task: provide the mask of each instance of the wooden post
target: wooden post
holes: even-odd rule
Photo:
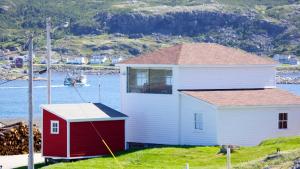
[[[229,146],[227,146],[227,157],[226,155],[227,159],[227,169],[231,169],[231,151]]]

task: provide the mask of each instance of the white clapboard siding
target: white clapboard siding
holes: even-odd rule
[[[264,67],[260,66],[256,66],[250,67],[251,66],[243,67],[239,66],[237,67],[183,67],[179,68],[179,74],[178,81],[179,89],[233,89],[238,88],[256,88],[275,87],[275,68],[270,66],[266,66]]]
[[[250,146],[259,144],[262,140],[284,136],[300,135],[300,125],[299,121],[300,117],[300,107],[281,107],[265,108],[261,107],[251,108],[240,108],[222,109],[218,111],[218,133],[219,139],[218,141],[220,145],[227,144]],[[278,129],[278,113],[283,112],[288,113],[288,129]]]
[[[216,111],[213,107],[208,105],[208,104],[196,99],[189,96],[187,96],[183,94],[184,95],[181,95],[181,127],[181,144],[184,145],[216,145],[217,143],[217,137],[216,116]],[[195,129],[194,118],[194,113],[202,113],[203,130],[199,130]]]

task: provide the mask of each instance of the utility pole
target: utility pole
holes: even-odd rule
[[[46,30],[47,46],[47,65],[48,79],[48,83],[47,87],[48,91],[48,104],[51,104],[51,34],[50,36],[51,30],[51,19],[50,17],[46,19]]]
[[[29,142],[28,149],[29,147],[28,165],[28,169],[34,169],[34,159],[33,155],[34,151],[33,140],[33,103],[33,35],[31,34],[29,38],[29,52],[28,69],[29,80],[28,78],[29,86],[29,107],[29,117],[28,121],[29,131]]]

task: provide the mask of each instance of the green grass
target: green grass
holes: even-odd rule
[[[152,148],[127,151],[117,154],[117,159],[124,168],[125,169],[151,169],[155,168],[180,169],[184,168],[185,164],[189,163],[191,169],[201,168],[202,169],[208,169],[225,168],[226,164],[226,156],[218,153],[219,151],[219,146],[208,146],[204,147],[198,146],[183,146],[179,147],[173,146],[168,147]],[[234,153],[232,155],[232,166],[239,168],[245,164],[251,163],[254,166],[262,166],[263,164],[259,165],[255,165],[261,162],[267,155],[275,153],[277,148],[280,148],[282,152],[292,151],[291,150],[300,149],[300,136],[294,137],[272,139],[262,142],[260,145],[251,147],[242,147]],[[110,169],[119,168],[115,160],[111,157],[104,157],[67,163],[60,163],[44,167],[44,169],[62,169],[71,168],[78,169],[93,168]],[[288,159],[295,159],[300,153],[290,154]]]

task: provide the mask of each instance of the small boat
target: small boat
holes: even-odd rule
[[[74,72],[72,74],[68,73],[64,80],[64,85],[67,86],[72,86],[79,85],[81,86],[86,84],[87,83],[87,79],[86,75],[85,75],[82,73],[79,74]]]

